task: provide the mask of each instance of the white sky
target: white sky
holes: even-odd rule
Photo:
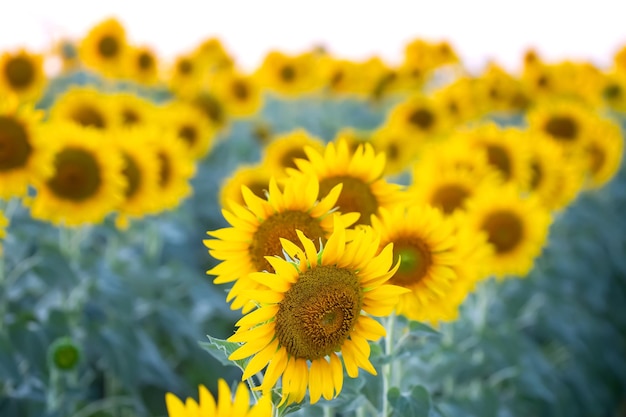
[[[300,52],[316,44],[324,44],[334,54],[358,60],[376,54],[393,63],[398,61],[404,46],[409,40],[419,37],[429,40],[449,40],[470,68],[478,68],[491,58],[513,70],[520,64],[523,51],[528,47],[535,47],[544,58],[555,61],[563,59],[590,60],[601,66],[607,66],[616,50],[626,43],[626,1],[612,0],[570,1],[531,0],[519,1],[497,0],[360,0],[319,0],[315,1],[281,0],[180,0],[173,1],[143,0],[0,0],[0,51],[22,46],[42,51],[55,38],[63,36],[83,37],[94,24],[107,17],[116,16],[124,25],[132,43],[155,46],[162,57],[167,59],[192,48],[202,39],[217,35],[243,68],[251,69],[257,66],[268,49],[274,48],[288,52]]]

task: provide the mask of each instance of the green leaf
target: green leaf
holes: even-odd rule
[[[399,389],[395,387],[391,388],[387,393],[388,400],[393,409],[391,416],[394,417],[428,417],[431,411],[432,406],[429,392],[422,386],[418,385],[413,387],[409,393],[405,394],[401,393]]]
[[[425,324],[417,321],[409,321],[408,326],[409,332],[415,335],[441,336],[440,332]]]
[[[247,365],[249,360],[248,358],[241,360],[229,360],[228,357],[241,346],[239,343],[229,342],[229,341],[216,338],[207,335],[209,342],[199,342],[200,347],[204,349],[208,352],[222,364],[226,366],[235,366],[239,368],[243,371]]]

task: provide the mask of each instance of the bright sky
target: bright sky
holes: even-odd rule
[[[523,51],[532,46],[545,58],[552,61],[561,59],[590,60],[601,66],[608,66],[616,49],[626,44],[626,1],[608,0],[581,1],[577,0],[528,0],[522,1],[494,0],[319,0],[315,1],[279,0],[180,0],[173,1],[123,0],[34,0],[6,1],[0,2],[0,51],[22,46],[40,50],[50,44],[52,39],[64,36],[81,37],[95,24],[106,17],[115,16],[124,24],[131,42],[155,47],[163,58],[169,59],[194,47],[203,38],[218,36],[243,68],[251,69],[257,66],[266,52],[272,48],[288,52],[299,52],[321,43],[334,54],[353,59],[361,59],[377,54],[392,63],[397,62],[406,43],[417,37],[429,40],[449,40],[470,68],[479,68],[490,58],[512,70],[520,64]]]

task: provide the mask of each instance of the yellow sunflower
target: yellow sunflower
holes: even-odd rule
[[[93,26],[81,42],[79,46],[79,54],[83,63],[89,68],[98,71],[104,75],[115,77],[122,74],[124,66],[124,62],[128,47],[125,30],[121,23],[116,18],[108,18]]]
[[[449,297],[454,291],[454,287],[462,284],[458,282],[460,278],[467,279],[467,274],[458,275],[456,271],[464,267],[459,258],[458,242],[455,230],[455,225],[451,220],[445,219],[440,211],[425,205],[415,205],[410,207],[398,205],[389,210],[381,209],[380,215],[372,217],[372,228],[380,234],[380,249],[392,242],[394,258],[400,264],[398,269],[388,282],[411,290],[401,296],[396,307],[397,312],[413,320],[423,321],[434,323],[454,317],[459,304],[464,297]],[[465,289],[470,286],[463,283]]]
[[[320,60],[320,75],[323,84],[329,93],[339,95],[349,95],[364,96],[368,91],[368,83],[366,83],[365,75],[361,69],[361,65],[355,62],[349,60],[326,56]]]
[[[212,90],[223,105],[226,113],[232,116],[239,118],[249,117],[257,113],[262,106],[263,100],[261,87],[258,83],[257,79],[251,76],[233,71],[222,71],[213,77],[211,81]]]
[[[385,168],[383,172],[385,176],[390,176],[400,174],[408,169],[418,155],[406,145],[411,142],[409,135],[405,130],[389,125],[384,125],[371,132],[370,142],[376,151],[384,153],[386,158]]]
[[[595,127],[585,139],[584,138],[582,149],[587,168],[587,186],[591,188],[599,188],[603,186],[610,180],[611,180],[621,166],[624,148],[624,141],[620,126],[608,119],[604,119],[595,125]]]
[[[209,73],[206,63],[200,59],[196,54],[182,54],[176,57],[174,61],[167,70],[166,81],[170,89],[176,96],[188,99],[193,97],[199,93],[206,85],[208,81]]]
[[[125,66],[124,72],[125,76],[131,80],[143,85],[153,85],[160,81],[160,63],[156,52],[151,48],[147,46],[143,46],[139,47],[130,47],[124,62]]]
[[[531,103],[530,98],[524,90],[524,87],[521,82],[503,68],[493,63],[491,63],[483,74],[476,78],[476,92],[479,102],[483,107],[481,111],[487,113],[500,113],[521,112],[525,111]]]
[[[103,130],[108,129],[118,124],[117,120],[119,116],[115,114],[111,105],[110,97],[101,93],[93,87],[72,87],[57,98],[50,110],[50,117],[52,120],[65,121],[70,121],[85,127],[90,127]]]
[[[239,165],[237,169],[228,177],[223,182],[220,189],[220,203],[222,207],[228,208],[234,203],[245,207],[245,203],[242,192],[242,186],[246,186],[253,194],[260,198],[266,198],[266,193],[269,188],[269,182],[273,175],[271,171],[264,165]]]
[[[174,209],[186,198],[193,192],[190,182],[196,171],[195,164],[188,151],[177,137],[174,131],[157,127],[147,128],[143,134],[151,144],[151,151],[155,152],[159,165],[157,186],[158,200],[155,202],[154,213]]]
[[[523,198],[516,186],[508,185],[499,188],[491,193],[482,193],[475,196],[468,202],[466,214],[464,219],[468,227],[475,233],[486,233],[488,243],[493,247],[493,253],[488,262],[492,274],[499,278],[512,275],[522,277],[526,275],[533,267],[535,258],[540,254],[546,242],[551,221],[551,216],[549,212],[534,195]]]
[[[337,184],[328,195],[321,196],[317,177],[308,177],[290,178],[284,183],[282,192],[273,178],[269,181],[266,198],[257,197],[247,186],[242,186],[242,193],[246,206],[241,206],[233,202],[229,206],[229,210],[222,211],[225,218],[232,226],[207,233],[215,239],[203,240],[212,257],[222,262],[206,273],[216,276],[213,283],[220,284],[236,281],[228,295],[227,301],[234,299],[232,309],[244,308],[250,309],[251,305],[245,306],[250,300],[244,292],[257,286],[249,277],[250,272],[273,271],[272,265],[264,257],[282,255],[281,238],[296,240],[296,229],[302,230],[323,244],[332,231],[332,212],[342,187]],[[342,222],[350,225],[358,219],[358,213],[341,214]]]
[[[442,108],[446,119],[450,120],[453,125],[461,125],[472,120],[477,120],[482,116],[481,111],[481,104],[478,100],[474,80],[469,77],[460,77],[451,83],[433,92],[432,98],[437,104],[437,108]]]
[[[265,58],[255,74],[261,86],[283,96],[292,97],[310,92],[320,86],[320,79],[316,65],[316,59],[314,55],[310,53],[305,53],[298,55],[290,56],[277,51],[270,51]]]
[[[459,133],[464,135],[470,146],[474,151],[482,152],[486,154],[488,164],[496,170],[504,181],[513,183],[522,188],[527,187],[531,177],[531,173],[529,161],[530,155],[529,147],[531,146],[533,138],[532,134],[526,130],[514,127],[503,128],[493,123],[488,123],[476,126]]]
[[[262,158],[265,166],[275,177],[284,177],[286,168],[296,168],[296,159],[306,159],[305,147],[309,146],[317,151],[321,151],[325,148],[323,140],[310,134],[305,129],[299,128],[297,129],[274,137],[264,150]]]
[[[354,240],[347,242],[344,226],[337,220],[333,231],[320,253],[312,241],[298,230],[299,245],[281,238],[281,244],[289,260],[271,256],[265,257],[276,272],[251,273],[251,278],[264,288],[249,293],[261,306],[237,321],[238,331],[228,340],[245,344],[231,354],[230,360],[252,357],[244,371],[243,380],[267,367],[260,389],[267,394],[281,377],[282,403],[302,402],[308,389],[311,403],[315,403],[323,396],[327,401],[340,394],[343,384],[343,365],[351,378],[356,378],[360,368],[376,376],[376,370],[369,361],[370,349],[369,341],[374,341],[385,335],[385,328],[370,316],[385,316],[391,313],[404,289],[387,283],[399,266],[392,267],[392,244],[387,246],[377,255],[379,238],[370,227],[357,230]]]
[[[168,392],[165,397],[166,405],[169,417],[228,417],[232,416],[241,417],[272,417],[272,405],[269,397],[263,397],[254,405],[250,406],[250,395],[247,386],[243,383],[239,383],[234,394],[234,399],[228,384],[222,379],[218,379],[218,395],[216,399],[206,387],[202,385],[199,386],[199,401],[189,398],[184,403],[177,397],[173,394]]]
[[[233,58],[231,57],[219,38],[214,37],[203,40],[194,50],[193,53],[204,66],[211,72],[232,71],[235,67]]]
[[[74,226],[99,223],[122,202],[127,183],[122,173],[123,163],[122,156],[112,142],[104,139],[99,131],[69,123],[58,122],[49,124],[42,133],[46,138],[47,145],[52,150],[53,160],[53,171],[51,175],[35,182],[36,194],[32,202],[31,217],[67,226]]]
[[[605,75],[601,84],[599,93],[602,103],[612,110],[621,113],[626,113],[626,71],[621,73],[611,73]]]
[[[401,185],[389,183],[382,177],[385,164],[385,153],[376,153],[370,144],[360,145],[354,153],[350,152],[346,141],[342,140],[337,143],[330,142],[326,146],[323,153],[309,147],[304,148],[308,159],[296,159],[297,170],[288,168],[290,175],[301,175],[318,178],[320,185],[320,196],[326,196],[337,184],[343,184],[343,188],[337,200],[338,209],[342,212],[355,212],[360,213],[360,219],[358,224],[369,224],[371,215],[377,213],[380,207],[385,207],[402,201],[407,197],[403,194]]]
[[[149,125],[157,122],[158,118],[158,107],[150,101],[132,93],[124,92],[118,92],[113,94],[106,96],[107,104],[106,104],[108,112],[110,112],[113,120],[112,125],[124,128],[129,128]]]
[[[213,93],[207,91],[203,91],[193,96],[188,102],[201,111],[206,121],[210,124],[213,131],[225,131],[229,122],[229,116],[221,99],[219,98]]]
[[[140,218],[155,211],[155,204],[160,199],[158,185],[160,178],[160,162],[154,149],[151,144],[151,137],[145,134],[145,129],[137,128],[117,132],[114,136],[114,141],[123,159],[123,168],[122,173],[128,183],[124,193],[124,198],[117,208],[118,217],[115,222],[119,228],[124,229],[128,226],[129,218]]]
[[[395,128],[405,130],[412,139],[413,144],[406,145],[418,148],[423,145],[424,141],[434,138],[443,133],[447,132],[451,126],[449,119],[446,118],[446,113],[440,102],[436,102],[432,98],[421,95],[413,95],[412,97],[395,106],[390,111],[385,124],[393,126]]]
[[[12,197],[22,197],[27,195],[29,185],[38,178],[47,176],[52,168],[50,162],[49,150],[45,145],[48,140],[40,134],[39,125],[42,113],[34,110],[29,106],[18,107],[16,101],[12,100],[0,103],[0,199],[8,199]]]
[[[157,113],[160,117],[156,123],[164,128],[173,130],[192,158],[196,160],[204,158],[210,151],[214,145],[217,132],[214,126],[209,123],[202,111],[192,104],[180,100],[176,100],[168,103],[161,107]]]
[[[13,95],[24,101],[34,101],[39,98],[47,82],[43,67],[43,55],[32,53],[24,49],[14,52],[4,52],[0,57],[0,93],[9,94]]]

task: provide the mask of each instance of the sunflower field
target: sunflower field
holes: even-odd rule
[[[468,70],[450,43],[416,38],[405,45],[402,62],[392,65],[377,57],[355,62],[318,47],[296,54],[273,50],[253,72],[241,69],[218,38],[208,38],[169,62],[149,47],[132,43],[118,19],[102,20],[79,39],[62,39],[43,52],[22,48],[0,51],[0,417],[37,417],[309,417],[621,417],[626,416],[626,171],[622,165],[626,119],[626,46],[614,54],[610,68],[579,61],[546,62],[535,49],[527,49],[520,72],[507,71],[493,61],[477,74]],[[58,72],[44,71],[46,62],[55,62]]]

